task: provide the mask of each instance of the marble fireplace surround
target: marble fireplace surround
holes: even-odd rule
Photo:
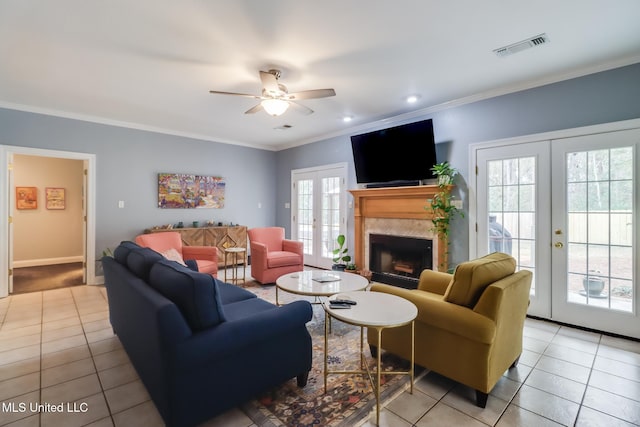
[[[446,271],[447,267],[445,247],[448,243],[434,235],[432,228],[433,211],[429,208],[429,200],[439,191],[439,187],[435,185],[420,185],[422,186],[380,188],[349,190],[354,198],[354,206],[355,262],[360,268],[369,269],[369,234],[381,234],[422,238],[433,240],[433,266],[442,271]]]

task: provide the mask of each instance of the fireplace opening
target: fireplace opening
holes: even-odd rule
[[[389,235],[369,234],[369,268],[372,273],[372,280],[409,289],[417,289],[420,273],[425,269],[432,269],[433,253],[433,241],[428,239]]]

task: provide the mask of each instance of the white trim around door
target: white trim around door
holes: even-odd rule
[[[9,188],[10,166],[10,160],[14,154],[60,158],[85,161],[86,169],[86,217],[85,221],[86,241],[84,259],[86,266],[86,284],[96,284],[95,267],[95,243],[96,235],[95,231],[96,203],[95,191],[96,185],[96,154],[72,152],[6,145],[0,145],[0,188],[5,197],[0,197],[0,224],[3,224],[0,242],[0,298],[8,296],[9,292],[9,275],[11,267],[10,259],[12,240],[10,222],[12,215],[11,211],[14,201],[14,192]]]

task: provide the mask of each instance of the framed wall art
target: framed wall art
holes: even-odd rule
[[[65,209],[65,189],[63,188],[47,187],[45,190],[45,194],[46,208],[50,210],[61,210]]]
[[[16,187],[16,208],[22,210],[37,209],[37,187]]]
[[[224,207],[225,195],[225,182],[223,178],[214,176],[206,176],[183,174],[160,173],[158,176],[158,207],[163,209],[178,208],[186,209],[193,208],[211,208],[218,209]]]

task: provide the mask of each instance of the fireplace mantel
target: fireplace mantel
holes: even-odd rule
[[[419,186],[395,187],[348,190],[354,196],[355,261],[357,265],[364,266],[365,218],[388,218],[425,220],[425,227],[431,227],[431,221],[433,214],[428,201],[441,190],[437,185],[423,185]],[[440,271],[447,271],[447,242],[445,238],[438,237],[437,245],[437,266]]]

